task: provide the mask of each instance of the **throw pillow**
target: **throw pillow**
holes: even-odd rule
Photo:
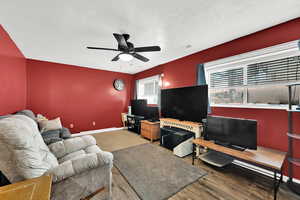
[[[53,142],[59,141],[63,139],[60,138],[60,129],[56,130],[51,130],[42,132],[41,134],[45,143],[48,145],[52,143]]]
[[[36,120],[38,121],[36,122],[39,122],[43,120],[48,120],[46,117],[41,114],[37,114]]]
[[[62,125],[59,116],[58,118],[51,120],[42,120],[38,122],[41,130],[41,132],[49,131],[50,130],[54,130],[61,129],[62,127]]]

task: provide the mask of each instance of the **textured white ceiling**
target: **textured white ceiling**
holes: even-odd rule
[[[191,0],[187,1],[177,0],[100,0],[91,0],[87,1],[81,0],[28,0],[24,1],[14,0],[0,0],[0,22],[10,35],[27,58],[49,61],[99,69],[129,73],[136,73],[173,60],[266,28],[296,18],[300,16],[300,0]],[[110,62],[117,52],[94,50],[87,50],[86,46],[94,46],[116,48],[117,44],[112,34],[113,32],[122,33],[128,33],[132,36],[129,41],[133,42],[136,46],[161,45],[162,52],[140,53],[150,59],[149,63],[144,63],[139,60]],[[185,47],[191,45],[190,49]]]

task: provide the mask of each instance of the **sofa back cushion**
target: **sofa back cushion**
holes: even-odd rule
[[[41,176],[47,171],[52,168],[58,166],[58,162],[56,158],[49,150],[49,149],[44,142],[41,136],[37,126],[33,119],[23,115],[14,115],[7,118],[0,120],[0,143],[4,143],[8,151],[9,152],[0,152],[0,154],[11,153],[11,162],[9,162],[6,160],[0,160],[2,162],[2,166],[11,163],[15,163],[16,176],[20,176],[26,179],[37,177]],[[9,177],[11,173],[6,174],[4,170],[1,169],[5,174],[11,182],[15,177]],[[0,159],[4,157],[0,155]]]
[[[35,122],[37,120],[35,114],[34,115],[33,111],[29,110],[23,110],[19,111],[15,114],[18,115],[24,115],[34,120]]]

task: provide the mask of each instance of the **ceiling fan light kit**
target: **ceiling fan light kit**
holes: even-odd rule
[[[120,51],[121,53],[114,57],[111,61],[117,61],[120,59],[124,61],[129,61],[135,58],[144,62],[148,62],[150,60],[140,54],[137,53],[140,52],[146,52],[159,51],[162,49],[158,46],[154,46],[140,47],[135,48],[133,44],[127,40],[131,37],[130,36],[129,34],[121,34],[113,33],[114,36],[118,43],[118,49],[105,48],[97,47],[87,47],[87,49],[103,50],[116,51]]]
[[[123,61],[131,61],[133,58],[134,57],[130,54],[125,53],[121,53],[119,56],[119,58]]]

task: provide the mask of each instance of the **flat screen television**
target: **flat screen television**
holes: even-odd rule
[[[208,89],[207,85],[200,85],[202,86],[184,87],[182,88],[164,89],[161,92],[161,113],[162,117],[167,118],[173,118],[181,120],[199,122],[203,119],[207,117],[208,95]]]
[[[257,121],[253,120],[245,119],[241,119],[225,117],[213,116],[207,116],[207,120],[205,126],[205,139],[209,140],[213,140],[217,143],[225,145],[223,146],[233,147],[233,146],[257,150]]]
[[[146,109],[145,118],[152,121],[158,121],[159,119],[159,108],[155,106],[148,106]]]
[[[145,99],[138,99],[136,100],[131,100],[131,111],[132,115],[143,116],[145,115],[147,106],[147,100]]]

